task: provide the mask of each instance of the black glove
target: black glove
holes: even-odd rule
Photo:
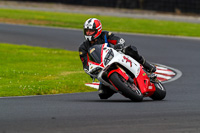
[[[119,51],[123,50],[124,46],[123,44],[117,44],[115,45],[114,46],[115,51],[116,50],[121,50]]]

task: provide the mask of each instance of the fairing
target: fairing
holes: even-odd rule
[[[140,89],[142,94],[145,96],[149,96],[153,94],[155,90],[155,87],[153,83],[151,83],[148,77],[144,71],[143,70],[139,63],[129,56],[118,52],[112,48],[108,47],[108,44],[104,43],[106,44],[101,44],[92,46],[89,50],[89,58],[90,56],[89,65],[89,72],[97,74],[97,78],[98,80],[106,85],[110,86],[112,88],[113,85],[103,79],[102,76],[106,72],[108,67],[109,67],[113,64],[114,64],[119,68],[109,71],[107,74],[108,79],[110,75],[114,72],[116,72],[123,76],[125,80],[128,80],[130,78],[124,70],[120,67],[118,66],[123,66],[131,72],[134,76],[134,82],[136,86]],[[113,50],[112,51],[112,52],[109,51]]]

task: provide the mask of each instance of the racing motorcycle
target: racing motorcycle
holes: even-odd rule
[[[126,55],[120,51],[115,50],[114,48],[110,47],[108,43],[104,43],[104,44],[95,45],[90,48],[89,51],[88,57],[89,59],[88,63],[89,65],[89,69],[88,74],[97,79],[103,84],[107,86],[114,91],[119,93],[133,101],[140,102],[142,101],[144,97],[149,97],[153,99],[154,100],[160,100],[164,99],[166,95],[166,91],[164,87],[160,81],[159,81],[154,73],[150,73],[145,70],[142,65],[141,65],[135,60],[131,57],[127,55]]]

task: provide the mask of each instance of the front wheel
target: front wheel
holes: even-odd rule
[[[140,90],[132,83],[130,83],[130,81],[125,80],[121,75],[115,72],[114,73],[110,75],[110,79],[111,81],[118,90],[120,94],[121,93],[124,96],[132,100],[132,101],[141,102],[143,100],[143,96]]]
[[[162,84],[158,81],[159,82],[156,82],[154,83],[156,90],[152,96],[149,97],[152,98],[154,100],[163,100],[165,98],[166,94],[166,90]]]

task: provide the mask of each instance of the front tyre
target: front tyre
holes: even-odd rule
[[[156,82],[154,83],[156,90],[152,96],[149,97],[152,98],[154,100],[163,100],[164,99],[166,95],[166,91],[165,87],[160,83],[162,82],[157,81],[159,82]]]
[[[117,86],[118,91],[124,96],[132,100],[133,101],[137,102],[141,102],[143,100],[143,96],[141,92],[134,84],[130,83],[130,81],[126,81],[121,75],[115,72],[111,74],[110,77],[111,82],[115,85],[116,88]]]

